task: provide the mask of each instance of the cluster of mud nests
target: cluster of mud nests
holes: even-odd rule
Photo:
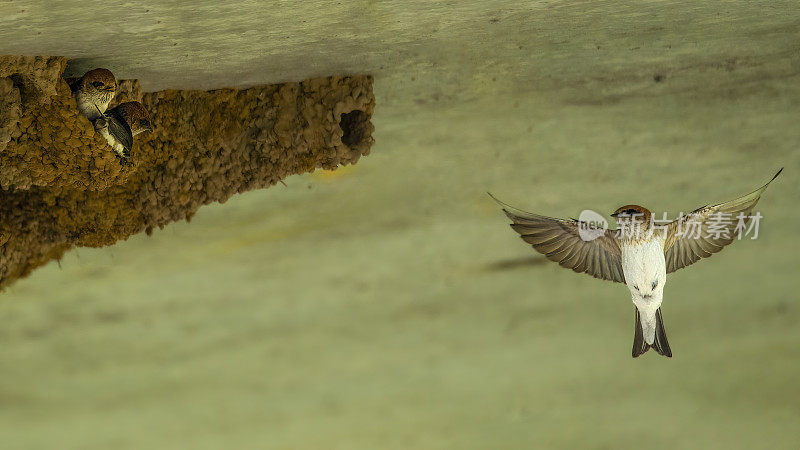
[[[201,205],[224,201],[235,194],[275,184],[289,175],[353,163],[371,150],[373,125],[369,122],[375,106],[371,75],[318,78],[302,82],[208,91],[171,90],[143,93],[137,80],[122,80],[113,104],[137,99],[144,104],[151,116],[155,132],[137,135],[132,152],[132,166],[123,165],[89,121],[81,116],[62,76],[68,60],[61,57],[0,56],[0,289],[74,246],[104,246],[176,220],[189,219]]]

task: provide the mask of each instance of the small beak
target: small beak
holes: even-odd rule
[[[610,216],[616,219],[618,215],[617,213],[614,213],[610,214]]]

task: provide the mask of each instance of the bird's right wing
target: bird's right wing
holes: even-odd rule
[[[621,251],[616,236],[616,230],[607,230],[597,238],[589,241],[582,239],[579,233],[580,222],[573,219],[568,220],[546,217],[523,211],[503,203],[492,196],[502,207],[504,212],[514,223],[510,225],[527,243],[550,260],[558,263],[563,267],[571,269],[576,272],[589,274],[596,278],[623,283],[625,282],[621,261]]]

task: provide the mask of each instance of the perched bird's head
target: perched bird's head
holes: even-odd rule
[[[81,79],[80,84],[81,89],[88,93],[99,93],[103,94],[114,93],[117,87],[116,80],[112,72],[107,69],[101,68],[96,68],[85,73]]]
[[[136,135],[142,132],[147,131],[153,132],[153,128],[151,120],[147,111],[141,103],[133,101],[120,104],[115,109],[128,125],[130,127],[132,135]]]

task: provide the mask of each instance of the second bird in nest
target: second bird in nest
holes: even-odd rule
[[[114,108],[103,113],[101,117],[94,121],[95,130],[103,136],[112,148],[126,163],[130,162],[131,150],[133,143],[133,137],[144,131],[153,131],[152,124],[147,111],[141,103],[135,101],[123,103]]]

